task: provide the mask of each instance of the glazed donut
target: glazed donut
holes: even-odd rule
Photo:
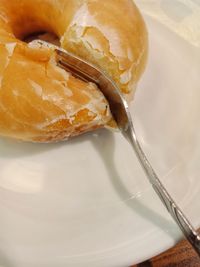
[[[147,56],[147,31],[143,20],[135,4],[130,0],[0,0],[0,124],[0,135],[27,141],[42,142],[60,141],[76,135],[108,125],[112,122],[112,118],[107,101],[102,94],[94,84],[84,82],[74,77],[69,73],[57,66],[55,59],[55,51],[50,48],[36,45],[32,42],[28,43],[24,41],[27,36],[37,32],[47,32],[55,34],[59,38],[61,47],[92,63],[106,71],[109,76],[115,81],[124,95],[128,98],[134,93],[135,87],[144,69]]]

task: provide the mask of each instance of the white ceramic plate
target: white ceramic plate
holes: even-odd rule
[[[7,267],[125,267],[153,256],[172,246],[181,238],[181,234],[154,193],[146,179],[131,149],[119,133],[112,133],[104,129],[75,139],[65,143],[45,145],[26,144],[0,139],[0,266]],[[163,182],[192,222],[196,227],[200,225],[200,203],[199,199],[200,189],[200,125],[199,121],[200,111],[200,90],[199,75],[200,61],[199,50],[191,45],[151,18],[146,17],[149,30],[150,42],[150,57],[148,67],[137,92],[132,110],[138,136],[146,153]]]

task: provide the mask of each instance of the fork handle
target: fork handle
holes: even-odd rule
[[[185,236],[200,256],[200,238],[197,233],[192,226],[189,221],[178,207],[162,184],[159,179],[145,155],[141,148],[136,136],[133,126],[132,120],[128,110],[128,105],[120,92],[119,88],[116,85],[104,72],[91,64],[63,50],[55,46],[57,54],[56,60],[58,65],[64,69],[69,71],[76,77],[80,78],[85,81],[95,82],[99,88],[104,95],[107,99],[113,116],[116,120],[119,127],[120,127],[123,134],[132,146],[147,176],[155,191],[158,195],[175,221],[182,231]],[[42,40],[42,45],[49,44],[43,41]]]
[[[130,125],[127,129],[126,131],[122,130],[122,133],[132,146],[139,160],[139,161],[143,168],[149,181],[150,181],[154,190],[157,194],[180,229],[186,238],[190,243],[199,256],[200,258],[200,237],[192,225],[184,214],[172,198],[168,192],[159,179],[153,168],[148,160],[139,143],[137,139],[133,125]]]

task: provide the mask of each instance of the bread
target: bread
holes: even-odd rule
[[[131,99],[138,81],[144,69],[146,63],[148,42],[145,24],[135,4],[130,0],[8,0],[0,0],[0,131],[0,135],[27,141],[40,142],[50,142],[64,140],[82,133],[106,126],[111,122],[112,118],[107,101],[95,85],[91,83],[87,83],[77,79],[56,65],[54,49],[35,45],[25,42],[26,37],[39,32],[49,32],[58,36],[62,48],[73,53],[105,70],[110,77],[115,81],[127,99]]]

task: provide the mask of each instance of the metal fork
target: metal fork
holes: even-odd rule
[[[108,102],[110,107],[111,112],[120,130],[123,135],[127,140],[132,147],[135,152],[140,163],[147,177],[153,188],[169,212],[176,223],[199,256],[200,258],[200,237],[197,233],[192,225],[170,195],[159,179],[156,173],[144,153],[138,141],[134,128],[132,119],[130,114],[128,105],[116,84],[112,80],[104,71],[91,64],[80,58],[58,47],[54,46],[56,53],[56,57],[57,65],[67,71],[71,72],[72,75],[84,81],[91,82],[95,83],[104,95]],[[46,42],[39,41],[41,44],[48,45]]]

